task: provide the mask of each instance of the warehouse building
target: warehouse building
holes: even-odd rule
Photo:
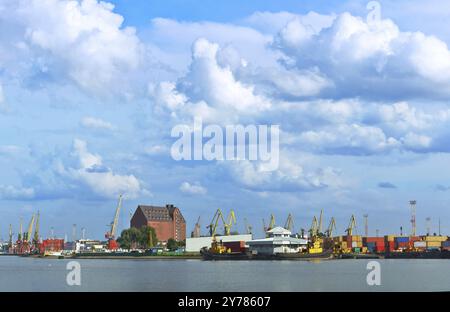
[[[149,226],[155,229],[156,235],[159,241],[166,242],[171,238],[175,239],[177,241],[182,241],[186,239],[186,222],[179,208],[178,208],[173,205],[168,204],[164,207],[141,205],[139,205],[131,219],[130,224],[131,227],[140,228],[144,226]]]

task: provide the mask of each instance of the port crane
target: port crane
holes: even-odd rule
[[[122,197],[123,199],[122,193],[119,197],[117,207],[115,213],[113,222],[110,225],[110,231],[108,231],[105,235],[105,239],[106,237],[108,241],[107,244],[107,248],[110,250],[114,250],[118,249],[118,245],[115,239],[120,211],[122,204]]]
[[[226,222],[224,222],[224,234],[228,236],[231,232],[231,227],[236,224],[236,217],[234,211],[235,210],[230,210],[230,212],[229,214]]]
[[[271,214],[271,216],[269,226],[267,230],[270,230],[274,228],[275,226],[275,218],[273,214]]]
[[[222,211],[218,208],[215,213],[211,222],[206,228],[210,229],[209,230],[210,236],[212,236],[212,237],[216,235],[217,228],[220,220],[225,224],[226,223],[223,216]]]
[[[33,242],[32,246],[34,249],[35,250],[39,250],[39,239],[40,221],[40,213],[38,210],[35,224],[35,229],[32,244]]]
[[[316,237],[318,233],[318,222],[316,216],[314,216],[312,222],[311,226],[309,231],[310,235],[311,238]]]
[[[197,221],[194,227],[194,229],[191,234],[191,237],[197,238],[195,237],[200,237],[200,216],[199,216]]]
[[[31,243],[32,239],[32,234],[34,221],[35,219],[35,215],[33,214],[28,226],[27,232],[25,233],[24,234],[24,241],[27,243]]]
[[[354,215],[352,215],[350,220],[348,228],[344,231],[346,231],[348,236],[352,236],[353,234],[353,230],[356,229],[356,221]]]
[[[326,231],[326,236],[328,237],[332,237],[333,235],[333,231],[337,230],[336,229],[336,225],[334,217],[332,217],[329,225]]]
[[[288,217],[285,223],[284,228],[292,232],[293,228],[293,218],[291,214],[289,213]]]
[[[323,217],[323,209],[321,209],[319,218],[317,231],[317,235],[323,235],[322,230],[322,225],[323,221],[322,223]]]
[[[244,218],[244,223],[245,229],[247,234],[252,234],[252,226],[248,224],[247,220],[248,219]]]

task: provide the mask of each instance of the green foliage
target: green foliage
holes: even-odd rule
[[[172,238],[171,237],[168,241],[166,246],[169,251],[174,251],[178,249],[178,244],[176,240]]]
[[[151,227],[145,226],[140,228],[132,228],[123,230],[120,236],[117,240],[121,247],[125,249],[139,248],[143,248],[147,249],[156,245],[158,241],[155,230]]]

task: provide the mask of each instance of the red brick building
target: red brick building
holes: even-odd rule
[[[158,240],[167,242],[170,237],[178,241],[183,241],[186,237],[186,222],[179,209],[173,205],[167,205],[164,207],[153,206],[139,205],[131,219],[130,226],[133,227],[140,228],[144,226],[149,226],[155,229]]]

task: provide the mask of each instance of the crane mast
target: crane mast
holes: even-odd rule
[[[118,204],[115,213],[113,222],[111,223],[111,227],[109,232],[107,232],[105,236],[108,240],[108,249],[113,250],[118,249],[118,245],[116,241],[115,242],[115,237],[117,228],[120,211],[122,204],[122,195],[123,194],[119,195]]]

